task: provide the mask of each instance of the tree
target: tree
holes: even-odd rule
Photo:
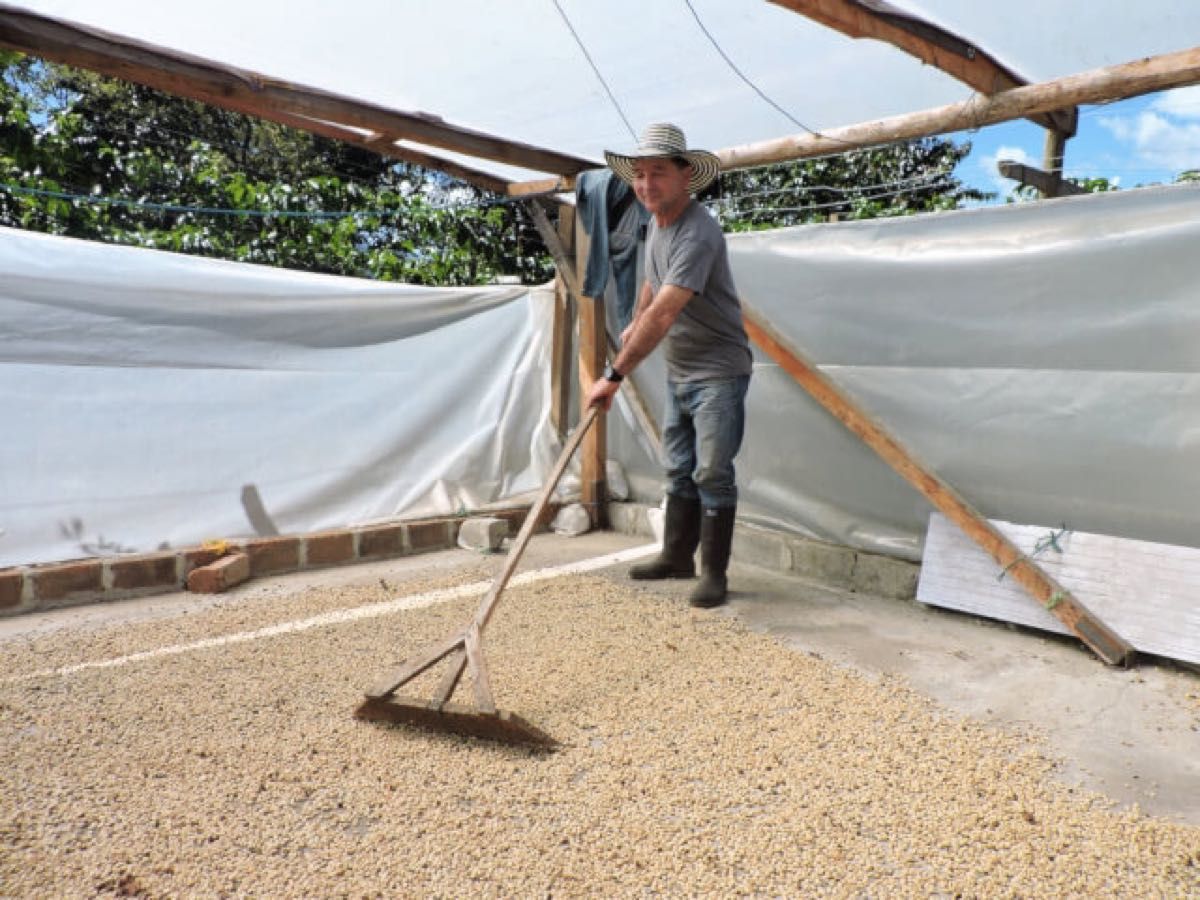
[[[50,233],[328,273],[429,284],[481,283],[502,275],[516,276],[526,284],[550,279],[553,265],[524,207],[439,174],[300,131],[79,70],[5,52],[0,63],[0,224]],[[971,148],[943,139],[930,140],[724,175],[703,198],[730,230],[758,229],[841,217],[862,218],[954,208],[964,200],[988,196],[963,187],[950,173]]]
[[[959,145],[945,138],[926,138],[907,143],[725,174],[704,197],[728,231],[754,230],[806,223],[828,221],[831,217],[857,219],[904,215],[956,208],[965,200],[986,200],[993,196],[964,186],[952,173],[954,168],[972,149],[969,143]]]
[[[432,172],[300,131],[89,73],[6,54],[0,58],[0,122],[3,152],[0,156],[0,224],[65,235],[329,273],[433,284],[481,283],[503,274],[538,282],[548,280],[553,268],[536,238],[534,226],[515,205]]]

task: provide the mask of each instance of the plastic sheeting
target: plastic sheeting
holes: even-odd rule
[[[731,260],[740,294],[988,518],[1200,547],[1200,239],[1200,188],[1172,187],[909,218],[813,226],[729,237]],[[759,357],[750,392],[748,434],[738,465],[744,517],[828,541],[917,560],[931,505],[773,364]],[[656,468],[626,429],[613,438],[635,489],[644,500],[658,497]],[[638,380],[656,410],[663,402],[661,367],[652,362]]]
[[[193,544],[209,539],[316,530],[393,517],[452,513],[537,489],[558,444],[548,425],[550,293],[519,288],[432,289],[305,274],[0,229],[0,566]]]
[[[765,0],[633,0],[559,0],[570,27],[550,0],[443,0],[412,3],[362,0],[351,7],[314,0],[157,0],[9,0],[12,5],[302,84],[403,110],[428,112],[449,122],[602,162],[602,150],[630,147],[635,133],[656,120],[680,123],[693,146],[711,149],[873,120],[967,99],[972,89],[886,43],[852,39]],[[1015,67],[1021,76],[1036,81],[1190,47],[1200,32],[1200,5],[1193,0],[974,0],[889,0],[901,10],[930,15]],[[475,160],[469,164],[517,180],[540,176],[496,162]],[[601,82],[587,60],[589,56],[605,80]],[[772,106],[755,88],[788,112]]]
[[[519,289],[437,290],[337,279],[0,230],[0,565],[193,543],[209,538],[319,529],[396,516],[452,512],[536,490],[551,466],[557,442],[548,425],[550,292]],[[1200,547],[1200,187],[1178,186],[909,218],[813,226],[729,237],[731,260],[740,293],[988,518]],[[828,541],[918,559],[930,505],[771,363],[759,359],[751,386],[746,444],[738,462],[744,518]],[[662,475],[621,399],[610,421],[610,456],[622,464],[636,498],[657,501]],[[657,353],[633,374],[653,410],[663,408],[665,374]]]

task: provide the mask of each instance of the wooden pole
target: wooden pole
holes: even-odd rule
[[[582,302],[582,288],[575,265],[568,254],[567,243],[562,240],[562,229],[559,230],[557,238],[549,232],[549,221],[535,210],[533,214],[537,226],[556,264],[556,278],[561,278],[564,285],[577,302]],[[651,443],[656,454],[661,453],[661,437],[659,427],[643,395],[631,378],[624,381],[625,396],[635,417]],[[605,329],[606,360],[610,361],[616,358],[619,350]],[[570,210],[573,218],[574,208],[563,206],[560,217]]]
[[[717,152],[724,170],[759,166],[957,131],[971,129],[1067,107],[1113,99],[1125,98],[1200,82],[1200,46],[1187,50],[1099,69],[1046,82],[1011,89],[988,96],[978,95],[962,102],[880,120],[848,126],[814,134],[801,134],[723,149]]]
[[[588,510],[594,527],[607,528],[607,416],[599,416],[585,437],[581,449],[581,482],[582,502]],[[607,357],[607,324],[603,297],[593,298],[579,294],[579,374],[582,396],[603,373]],[[576,215],[575,273],[584,270],[590,243],[580,218]]]
[[[588,239],[579,218],[575,216],[575,261],[569,258],[539,201],[534,200],[526,203],[543,240],[555,260],[557,269],[568,289],[577,298],[579,330],[579,373],[582,396],[603,373],[607,357],[607,329],[603,299],[583,296],[578,274],[586,259]],[[581,501],[588,510],[594,528],[607,527],[606,447],[607,443],[606,416],[600,416],[584,438],[581,450]]]
[[[559,175],[570,175],[597,166],[596,162],[455,125],[431,114],[396,110],[211,61],[0,3],[0,45],[51,60],[81,67],[221,107],[276,121],[285,113],[293,126],[304,120],[366,130],[393,140],[399,137],[472,156]]]
[[[985,51],[956,34],[934,23],[883,2],[864,3],[859,0],[769,0],[775,3],[856,39],[870,38],[889,43],[987,95],[1029,83]],[[1033,120],[1049,129],[1074,135],[1077,124],[1077,112],[1072,108],[1031,116]]]
[[[961,497],[954,489],[921,463],[855,401],[811,363],[760,315],[743,304],[743,316],[748,336],[800,384],[817,402],[861,439],[889,465],[980,546],[1043,606],[1057,617],[1104,661],[1114,665],[1126,662],[1134,649],[1098,619],[1064,587],[1044,571]]]
[[[1066,192],[1060,187],[1065,183],[1061,177],[1063,170],[1067,136],[1053,129],[1047,129],[1045,137],[1044,149],[1043,169],[1053,180],[1046,190],[1042,191],[1044,197],[1051,198],[1060,196]]]
[[[573,338],[575,328],[577,299],[567,280],[570,273],[564,273],[556,255],[555,310],[553,333],[551,367],[551,419],[561,439],[565,439],[569,428],[572,366]],[[574,206],[559,205],[556,234],[563,247],[560,253],[565,261],[573,251],[575,212]]]

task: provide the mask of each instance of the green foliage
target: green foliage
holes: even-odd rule
[[[253,118],[165,95],[146,88],[10,54],[0,54],[0,183],[0,224],[50,233],[312,271],[429,284],[482,283],[504,274],[539,283],[550,278],[553,267],[520,208],[434,173],[386,159],[367,151]]]
[[[479,284],[503,275],[538,284],[550,278],[554,266],[523,208],[438,174],[300,131],[85,72],[0,51],[0,224],[48,233],[319,272],[425,284]],[[966,189],[949,173],[970,149],[941,138],[726,175],[707,197],[729,231],[765,228],[829,219],[901,215],[957,207],[962,200],[987,197]]]
[[[952,174],[954,168],[970,151],[970,144],[957,145],[948,139],[929,138],[902,144],[768,167],[724,174],[707,196],[710,205],[717,213],[727,231],[742,231],[842,219],[860,219],[903,215],[957,208],[964,200],[986,200],[991,196],[963,186]]]

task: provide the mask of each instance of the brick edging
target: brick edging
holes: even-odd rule
[[[245,553],[250,562],[250,577],[270,575],[400,557],[457,546],[458,529],[467,516],[458,515],[369,525],[311,533],[228,541],[219,547],[205,546],[143,554],[101,557],[0,569],[0,616],[16,615],[68,606],[185,590],[189,573],[234,551]],[[523,525],[529,507],[480,510],[470,515],[486,515],[507,520],[510,536]],[[549,509],[541,528],[557,510]]]

